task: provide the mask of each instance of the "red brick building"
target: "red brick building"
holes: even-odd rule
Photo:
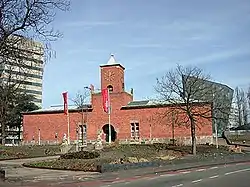
[[[133,93],[129,93],[125,91],[124,73],[125,69],[122,65],[116,62],[112,55],[109,61],[106,65],[100,66],[101,82],[101,89],[109,87],[110,91],[111,107],[111,131],[112,141],[119,140],[119,142],[146,142],[151,141],[155,142],[170,141],[173,137],[178,143],[190,144],[190,128],[186,114],[180,111],[177,106],[169,104],[158,104],[149,100],[141,101],[133,101]],[[103,133],[103,140],[108,142],[108,114],[103,111],[102,104],[102,96],[100,91],[96,91],[92,86],[91,91],[91,103],[87,104],[83,112],[75,107],[69,107],[70,127],[70,140],[74,141],[78,139],[85,140],[88,142],[96,142],[99,132]],[[24,143],[38,142],[45,143],[50,143],[61,142],[64,135],[67,134],[67,118],[63,112],[63,107],[53,107],[48,109],[42,109],[28,113],[23,113],[23,137]],[[212,119],[197,118],[197,139],[198,143],[212,143]],[[203,111],[211,108],[211,104],[207,103],[196,103],[197,111]]]

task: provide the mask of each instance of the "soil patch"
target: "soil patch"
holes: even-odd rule
[[[158,162],[177,159],[181,158],[190,154],[191,152],[191,146],[173,146],[165,144],[148,144],[141,145],[141,144],[133,145],[114,145],[106,147],[99,151],[68,153],[67,156],[63,155],[58,159],[28,163],[24,166],[41,168],[58,169],[68,170],[83,171],[94,171],[100,172],[102,165],[108,165],[106,164],[114,165],[118,164],[143,163]],[[215,146],[207,145],[198,145],[197,148],[197,154],[203,156],[211,155],[218,153],[226,154],[230,154],[228,147],[224,146],[220,146],[218,151]],[[88,157],[87,155],[93,155]],[[96,158],[93,157],[95,154]]]

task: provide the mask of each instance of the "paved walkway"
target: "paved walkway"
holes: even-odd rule
[[[79,181],[91,179],[100,175],[99,173],[90,172],[72,171],[54,170],[44,169],[40,169],[23,167],[22,164],[25,163],[42,160],[46,160],[49,159],[49,160],[58,158],[58,156],[50,156],[52,157],[32,158],[28,159],[24,159],[10,160],[0,161],[0,168],[3,168],[6,172],[6,177],[8,181],[12,181],[19,182],[17,181],[29,182],[33,181],[33,182],[38,181],[42,181],[59,180],[57,181],[66,180],[79,180]]]

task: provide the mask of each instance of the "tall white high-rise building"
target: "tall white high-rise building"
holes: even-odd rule
[[[9,82],[14,84],[19,90],[23,91],[28,94],[33,95],[34,97],[33,101],[37,106],[42,107],[42,89],[43,79],[44,57],[44,49],[42,44],[34,41],[27,38],[15,35],[13,38],[14,44],[11,44],[11,47],[18,51],[13,53],[13,55],[9,55],[1,58],[0,72],[1,76],[0,80],[5,84]]]

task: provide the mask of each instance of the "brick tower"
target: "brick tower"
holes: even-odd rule
[[[125,91],[124,76],[124,72],[125,68],[119,63],[116,61],[113,54],[111,54],[110,58],[107,64],[103,65],[100,66],[101,70],[101,89],[108,88],[110,89],[110,93],[121,93]]]

